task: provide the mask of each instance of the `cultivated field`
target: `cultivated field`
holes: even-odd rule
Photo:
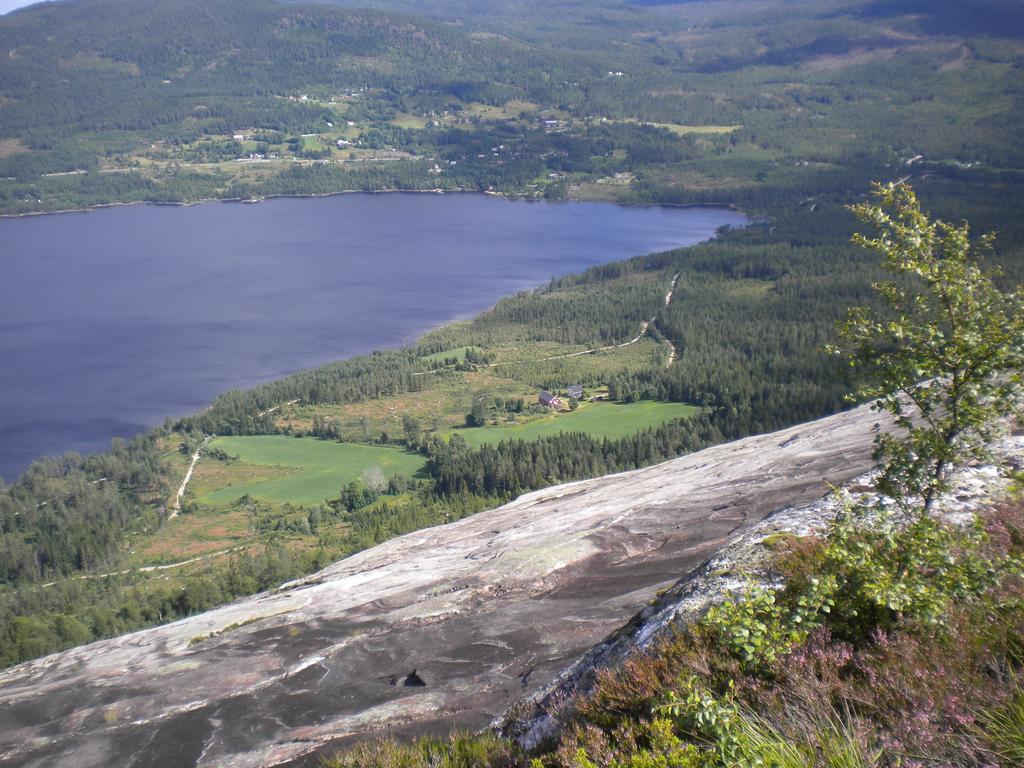
[[[630,404],[621,404],[608,402],[582,403],[576,411],[556,414],[523,424],[511,424],[507,426],[477,427],[454,430],[450,434],[459,434],[472,447],[513,439],[531,440],[563,432],[585,432],[596,438],[620,438],[648,428],[659,426],[673,419],[690,417],[698,411],[697,407],[686,404],[644,401]]]
[[[240,459],[237,463],[222,465],[227,468],[218,487],[196,486],[196,500],[201,504],[224,504],[247,494],[267,502],[312,505],[338,496],[341,488],[375,465],[380,468],[386,478],[397,473],[411,478],[425,465],[423,457],[392,447],[342,443],[311,438],[298,438],[282,436],[217,437],[210,445]],[[278,468],[283,475],[262,479],[236,479],[236,468],[240,474],[253,465]]]

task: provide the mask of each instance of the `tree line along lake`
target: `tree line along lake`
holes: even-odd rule
[[[0,476],[10,482],[37,456],[104,450],[113,436],[127,437],[172,417],[196,412],[227,388],[251,386],[303,368],[410,342],[432,327],[480,312],[506,295],[597,264],[697,243],[712,237],[720,226],[746,224],[744,215],[724,208],[625,207],[600,203],[547,203],[512,201],[475,194],[355,194],[332,197],[275,199],[255,205],[213,203],[186,207],[140,205],[92,211],[0,220],[0,252],[4,273],[0,293]]]

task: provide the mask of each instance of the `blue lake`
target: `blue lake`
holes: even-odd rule
[[[112,436],[129,436],[169,418],[200,410],[225,388],[250,386],[302,368],[408,342],[432,327],[482,311],[505,295],[596,264],[699,242],[712,236],[720,225],[744,225],[743,215],[725,209],[630,208],[600,203],[527,203],[476,195],[386,194],[274,200],[252,205],[215,203],[189,207],[131,206],[81,213],[0,220],[0,431],[0,475],[10,482],[38,455],[106,449]]]

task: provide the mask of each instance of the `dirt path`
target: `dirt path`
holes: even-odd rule
[[[665,365],[666,369],[670,367],[676,360],[678,356],[677,351],[673,343],[668,338],[661,334],[661,341],[668,348],[669,352]]]
[[[666,361],[665,367],[668,368],[674,363],[677,357],[677,353],[676,349],[672,343],[667,338],[663,338],[663,341],[667,346],[669,350],[669,355]]]
[[[241,545],[201,555],[182,561],[170,564],[143,566],[135,569],[123,570],[122,571],[98,575],[97,577],[113,575],[122,575],[130,573],[134,570],[147,573],[152,572],[175,569],[191,564],[214,558],[227,554],[245,549],[251,545]]]
[[[663,341],[669,349],[669,355],[665,365],[666,370],[674,363],[678,356],[676,348],[668,338],[663,336]],[[669,306],[671,300],[681,273],[677,272],[672,279],[669,290],[665,297],[665,307]]]
[[[300,399],[296,398],[285,403],[281,405],[275,406],[264,411],[259,412],[258,415],[260,417],[277,411],[281,408],[293,404],[298,403]]]
[[[552,356],[540,358],[508,361],[504,361],[487,364],[488,369],[503,365],[509,365],[541,362],[571,358],[579,356],[594,354],[598,352],[623,348],[639,342],[646,333],[649,326],[656,318],[653,317],[648,320],[643,321],[641,325],[640,332],[632,339],[621,344],[589,349],[566,354]]]
[[[154,565],[95,574],[82,574],[74,577],[79,580],[94,579],[99,579],[114,576],[126,575],[134,572],[147,573],[176,569],[181,567],[246,549],[249,545],[242,545],[196,556],[192,558],[170,564]],[[56,582],[48,582],[40,585],[42,589],[53,586]]]
[[[673,277],[670,284],[670,288],[668,292],[665,297],[664,306],[667,307],[671,300],[676,286],[681,273],[676,273]]]
[[[190,465],[182,482],[177,492],[168,520],[171,520],[178,516],[181,510],[181,501],[193,473],[195,467],[200,457],[202,449],[208,444],[213,437],[212,435],[206,437],[199,447],[195,451],[192,456]]]

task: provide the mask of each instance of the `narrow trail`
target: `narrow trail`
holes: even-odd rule
[[[639,342],[646,334],[650,324],[654,322],[655,318],[653,317],[642,322],[639,333],[632,339],[624,343],[589,349],[566,354],[558,355],[535,359],[509,361],[505,361],[487,364],[486,367],[491,368],[503,365],[522,364],[526,363],[541,362],[563,359],[592,354],[599,352],[623,348]]]
[[[668,338],[663,336],[662,339],[669,349],[669,354],[664,368],[670,368],[678,356],[676,348]],[[665,297],[664,307],[668,307],[673,295],[679,278],[681,273],[677,272],[672,279],[669,290]]]
[[[681,273],[677,272],[673,277],[671,281],[669,290],[665,297],[664,306],[668,307],[672,298],[675,289],[679,278]]]
[[[190,464],[185,476],[177,492],[168,520],[171,520],[178,516],[181,510],[181,501],[196,465],[200,457],[202,449],[208,444],[213,437],[212,435],[206,437],[200,445],[195,451],[192,456]]]
[[[504,361],[487,364],[485,367],[490,368],[506,365],[524,364],[566,359],[607,351],[624,348],[637,343],[646,335],[649,328],[656,320],[656,315],[641,323],[639,333],[629,341],[620,344],[588,349],[570,353],[539,358]],[[664,306],[667,307],[670,303],[681,273],[676,272],[671,281],[669,289],[664,298]],[[676,351],[670,342],[664,340],[671,350],[667,367],[676,359]],[[416,372],[411,375],[415,376],[423,376],[444,369],[440,368],[435,370]]]
[[[300,402],[298,397],[285,403],[281,405],[275,406],[266,410],[262,411],[258,413],[258,418],[268,414],[273,413],[279,410],[280,408]]]
[[[175,563],[159,565],[143,566],[136,568],[93,574],[83,574],[73,577],[79,580],[98,579],[129,574],[134,572],[149,573],[175,569],[192,564],[246,549],[249,545],[241,545],[197,556]],[[49,588],[58,582],[51,581],[40,585],[40,588]]]
[[[663,341],[667,346],[669,350],[669,355],[666,361],[665,368],[669,368],[675,361],[677,357],[677,352],[675,346],[667,338],[663,338]]]
[[[245,549],[250,545],[242,545],[200,555],[183,561],[170,564],[145,566],[134,569],[124,570],[117,572],[96,575],[99,577],[113,575],[121,575],[130,573],[134,570],[141,572],[154,572],[179,568],[188,565]]]

